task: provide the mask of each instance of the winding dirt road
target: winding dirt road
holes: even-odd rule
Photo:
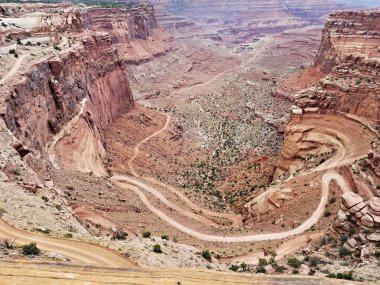
[[[210,235],[199,232],[179,223],[152,205],[146,195],[140,189],[140,188],[150,193],[167,205],[173,206],[160,191],[136,179],[130,177],[119,175],[114,175],[111,179],[114,184],[125,189],[131,190],[137,194],[149,210],[154,213],[170,225],[183,232],[198,239],[211,242],[229,242],[229,243],[284,239],[290,237],[302,234],[316,224],[322,216],[325,210],[328,201],[329,193],[329,186],[331,181],[335,180],[338,184],[344,193],[351,191],[347,183],[344,178],[333,170],[330,170],[322,175],[322,190],[320,203],[317,208],[309,218],[296,228],[291,230],[277,233],[258,234],[242,236],[218,236]],[[139,176],[134,169],[133,163],[139,153],[140,147],[151,139],[167,129],[170,121],[170,116],[166,114],[166,122],[163,128],[157,131],[140,142],[134,149],[134,154],[128,163],[132,173],[138,178]],[[349,151],[345,150],[341,150],[338,155],[334,156],[336,161],[341,161],[347,156]],[[331,160],[326,167],[330,167],[336,164]],[[343,134],[341,139],[345,140]],[[162,182],[160,186],[165,186]],[[338,139],[337,144],[341,143]],[[184,213],[181,208],[180,212]],[[181,199],[184,197],[182,194]]]
[[[329,171],[322,176],[322,196],[319,204],[317,208],[311,216],[299,226],[297,228],[287,231],[276,233],[259,234],[242,236],[215,236],[201,233],[177,222],[160,210],[153,206],[143,192],[136,186],[128,184],[131,180],[131,179],[125,176],[113,176],[111,179],[114,184],[125,189],[131,190],[137,194],[150,211],[151,211],[170,225],[183,232],[198,239],[211,242],[225,242],[232,243],[257,241],[274,240],[284,239],[290,237],[304,233],[307,230],[317,223],[324,213],[328,200],[330,181],[335,180],[342,189],[344,193],[350,191],[347,184],[342,176],[335,172]],[[141,182],[136,185],[147,191],[150,187]]]
[[[88,264],[117,267],[127,267],[136,266],[136,263],[125,257],[104,247],[99,246],[77,241],[54,238],[33,233],[17,229],[8,224],[1,219],[0,220],[0,238],[12,240],[15,239],[17,244],[36,242],[39,248],[43,250],[51,251],[67,257],[75,261]]]

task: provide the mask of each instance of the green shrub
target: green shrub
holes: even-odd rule
[[[332,197],[330,200],[330,204],[334,204],[336,202],[337,198],[336,197]]]
[[[348,236],[344,235],[342,235],[340,236],[340,240],[343,244],[344,243],[348,240]]]
[[[351,251],[344,247],[340,247],[339,252],[340,256],[343,257],[351,255]]]
[[[236,272],[239,270],[239,265],[236,265],[234,264],[230,266],[229,269],[230,270]]]
[[[0,208],[0,218],[6,211],[6,210],[2,208]]]
[[[203,255],[201,256],[207,260],[207,261],[211,261],[211,254],[209,250],[204,250],[206,251],[203,251],[201,255]]]
[[[311,256],[308,261],[308,262],[311,267],[315,267],[319,265],[320,263],[321,265],[321,259],[319,257],[315,256]]]
[[[145,238],[150,238],[151,236],[151,232],[147,231],[145,232],[143,232],[142,236]]]
[[[350,280],[354,280],[353,275],[353,271],[349,271],[349,272],[334,274],[336,273],[330,273],[325,277],[332,278],[341,279]]]
[[[298,268],[302,265],[302,261],[296,258],[289,258],[288,261],[288,265],[292,266],[294,268]]]
[[[41,252],[39,248],[37,247],[36,243],[29,243],[31,244],[26,244],[22,246],[22,254],[27,255],[39,255]]]
[[[169,236],[167,235],[162,235],[161,238],[163,240],[167,240],[168,241],[169,240]]]
[[[264,258],[259,258],[258,266],[264,266],[268,265],[268,263],[266,259]]]
[[[158,253],[162,253],[162,250],[160,245],[159,244],[155,244],[153,247],[153,252]]]
[[[375,257],[379,259],[380,259],[380,250],[376,250],[374,254]]]
[[[299,270],[295,269],[292,271],[292,274],[299,274]]]
[[[44,234],[50,234],[51,232],[51,230],[47,228],[34,228],[33,231],[38,232]]]
[[[266,270],[264,266],[258,266],[256,269],[256,273],[266,273]]]
[[[69,239],[73,238],[73,234],[71,233],[66,233],[64,236],[64,238]]]
[[[327,217],[331,216],[331,212],[326,210],[324,213],[324,217]]]
[[[58,46],[54,46],[54,50],[55,49],[59,51],[61,51],[61,48]]]

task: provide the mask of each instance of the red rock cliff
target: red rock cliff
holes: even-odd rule
[[[308,89],[301,92],[295,96],[295,104],[301,108],[304,112],[313,111],[317,111],[324,112],[332,110],[361,116],[375,122],[380,122],[380,86],[380,11],[360,12],[338,12],[331,15],[328,20],[324,30],[320,48],[315,60],[315,66],[320,68],[329,73],[328,76],[324,78],[316,85]]]
[[[61,128],[78,110],[78,103],[87,97],[88,101],[87,108],[92,115],[91,121],[101,128],[105,127],[131,108],[133,101],[126,73],[120,62],[117,51],[113,47],[111,37],[107,34],[98,34],[84,40],[81,48],[62,53],[57,57],[36,65],[25,77],[22,82],[15,84],[12,91],[6,95],[5,110],[1,114],[7,126],[23,143],[35,149],[42,150],[51,135],[58,133]]]

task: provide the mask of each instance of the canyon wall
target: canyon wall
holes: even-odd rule
[[[24,143],[33,149],[42,150],[47,143],[52,134],[57,134],[65,123],[67,123],[78,110],[79,102],[88,97],[88,108],[91,112],[94,120],[99,127],[105,127],[131,108],[133,101],[126,74],[119,60],[117,52],[113,47],[111,37],[106,34],[97,34],[84,40],[81,48],[67,51],[62,53],[57,57],[38,64],[23,78],[22,82],[15,84],[10,92],[5,95],[5,104],[1,114],[8,128]]]
[[[143,5],[139,9],[123,10],[124,9],[93,8],[82,12],[86,28],[96,31],[105,31],[112,35],[113,41],[115,43],[124,43],[136,39],[146,39],[152,35],[154,29],[158,28],[153,6],[149,5]]]
[[[295,95],[295,104],[305,112],[318,110],[324,112],[331,110],[358,115],[376,123],[380,123],[380,114],[379,110],[380,104],[380,10],[375,11],[363,12],[338,12],[334,13],[330,16],[324,29],[320,48],[315,60],[315,67],[323,70],[329,74],[318,83],[318,84]]]
[[[380,10],[375,11],[347,12],[334,12],[329,18],[324,29],[320,48],[315,58],[315,65],[310,69],[322,71],[318,74],[323,74],[323,78],[310,87],[294,94],[293,119],[286,130],[284,144],[277,165],[275,178],[289,171],[293,173],[310,165],[321,163],[335,153],[333,152],[343,146],[348,147],[355,142],[345,142],[344,137],[329,133],[321,133],[320,129],[316,128],[298,127],[312,113],[321,114],[320,119],[321,123],[329,119],[322,115],[355,116],[359,120],[372,122],[376,129],[380,124]],[[347,129],[349,124],[343,121],[339,123],[337,117],[330,121],[332,125],[346,124]]]

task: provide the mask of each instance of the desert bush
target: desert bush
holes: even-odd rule
[[[288,261],[288,265],[289,265],[295,268],[299,268],[302,264],[302,261],[296,258],[289,258]]]
[[[168,241],[169,240],[169,236],[167,235],[162,235],[161,238],[163,240],[167,240]]]
[[[22,249],[22,254],[27,255],[38,255],[42,252],[41,251],[37,246],[35,242],[33,243],[23,245],[21,249]]]
[[[264,266],[268,265],[268,263],[266,259],[264,258],[259,258],[258,266]]]
[[[211,254],[209,250],[208,249],[204,251],[203,251],[201,255],[203,255],[201,256],[207,260],[207,261],[211,261]]]
[[[159,244],[155,244],[153,247],[153,252],[158,253],[162,253],[162,250],[160,245]]]
[[[143,232],[142,236],[145,238],[150,238],[151,236],[151,232],[147,231],[145,232]]]

